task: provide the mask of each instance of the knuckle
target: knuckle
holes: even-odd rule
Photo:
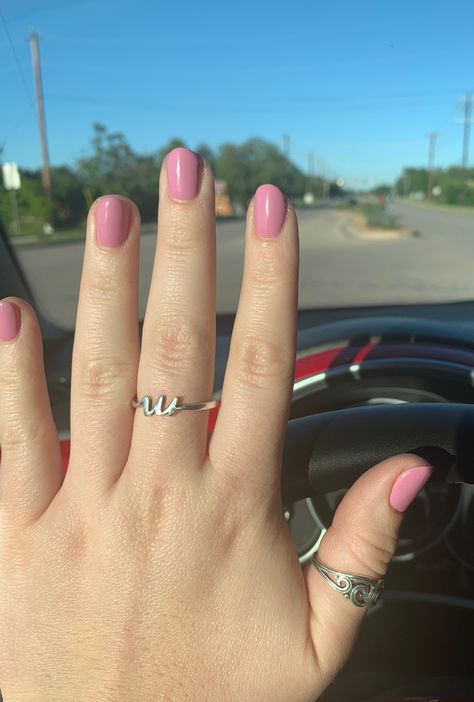
[[[37,422],[25,421],[25,418],[18,412],[14,412],[4,420],[2,428],[1,449],[6,456],[15,454],[17,461],[24,452],[26,459],[29,455],[31,450],[31,446],[37,446],[42,444],[51,439],[51,431],[48,423],[44,422]]]
[[[197,359],[208,358],[210,353],[210,340],[208,331],[200,327],[184,317],[176,316],[157,320],[154,326],[149,347],[151,351],[153,368],[159,372],[164,369],[169,370],[179,369],[181,371],[185,367],[189,368]]]
[[[370,571],[378,576],[385,574],[396,548],[396,538],[388,534],[380,534],[375,537],[363,532],[359,532],[349,543],[350,549],[354,557],[361,565],[366,570]]]
[[[129,360],[116,358],[99,358],[90,354],[80,365],[78,371],[78,379],[80,390],[84,397],[91,397],[95,398],[103,396],[107,397],[114,394],[132,375],[133,370],[132,365]]]
[[[268,242],[262,241],[259,253],[255,258],[251,267],[250,271],[252,283],[257,287],[265,289],[273,287],[273,285],[287,278],[288,263],[282,255],[277,255],[273,246],[268,246]]]
[[[189,222],[183,220],[183,214],[182,209],[177,209],[176,214],[172,219],[163,240],[165,251],[169,254],[179,256],[184,255],[195,250],[203,241],[202,232],[199,232],[196,227],[192,226]]]
[[[103,265],[97,260],[96,265],[88,273],[85,284],[87,295],[90,299],[99,300],[102,306],[103,302],[115,298],[119,293],[123,293],[123,276],[120,276],[115,266],[106,261],[107,265]]]
[[[2,362],[0,372],[0,389],[2,393],[7,399],[15,396],[19,385],[24,386],[26,383],[35,385],[42,376],[42,357],[40,357],[40,341],[38,338],[38,343],[25,343],[15,344],[5,349],[5,353],[2,358]]]
[[[0,388],[2,393],[2,397],[8,397],[12,392],[16,391],[20,378],[25,377],[22,373],[22,362],[17,358],[13,358],[11,363],[3,364],[0,374]]]
[[[269,381],[279,378],[288,371],[292,364],[291,356],[286,348],[261,336],[247,336],[238,344],[237,375],[239,382],[244,386],[253,389],[258,389],[268,385]]]

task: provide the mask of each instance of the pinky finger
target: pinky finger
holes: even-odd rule
[[[0,477],[0,512],[15,521],[24,523],[33,521],[44,512],[61,486],[62,480],[59,444],[48,395],[44,369],[41,335],[36,317],[30,306],[22,300],[11,298],[0,301],[0,444],[1,454]]]

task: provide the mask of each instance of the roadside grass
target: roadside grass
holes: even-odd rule
[[[366,223],[368,228],[377,229],[395,229],[400,226],[397,217],[392,214],[387,210],[385,205],[380,203],[362,203],[357,206],[357,210],[366,218]]]
[[[67,242],[85,240],[86,220],[84,223],[73,228],[56,230],[50,235],[43,233],[37,224],[21,224],[21,234],[16,234],[11,228],[7,228],[7,233],[13,246],[32,245],[42,245],[66,243]],[[141,222],[142,233],[152,233],[156,232],[156,221],[151,222]],[[244,219],[241,217],[217,217],[217,220],[228,221],[236,219]]]
[[[400,224],[397,217],[388,211],[385,204],[381,203],[360,203],[356,205],[347,203],[339,203],[335,208],[361,215],[365,220],[365,226],[370,229],[383,229],[390,230],[399,228]]]
[[[45,234],[37,224],[22,223],[20,229],[20,233],[16,233],[10,228],[6,230],[9,235],[11,243],[16,246],[35,244],[39,244],[60,243],[70,241],[85,239],[85,232],[86,224],[84,223],[73,228],[65,229],[57,229],[51,234]]]
[[[429,209],[446,212],[457,213],[461,213],[474,215],[474,206],[451,205],[446,203],[439,203],[434,200],[430,202],[425,200],[421,201],[413,200],[409,198],[397,198],[397,202],[419,208]]]

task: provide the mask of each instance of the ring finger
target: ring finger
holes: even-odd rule
[[[150,396],[155,403],[160,395],[166,395],[166,405],[177,395],[183,404],[210,400],[213,385],[215,334],[215,218],[214,183],[212,175],[198,154],[179,147],[168,154],[161,172],[157,244],[154,267],[144,323],[137,387],[137,397]],[[203,459],[207,449],[207,432],[208,412],[178,412],[173,417],[152,415],[146,418],[141,407],[136,412],[129,465],[140,465],[140,480],[154,479],[156,472],[164,469],[168,458],[180,456],[180,465],[191,465]]]

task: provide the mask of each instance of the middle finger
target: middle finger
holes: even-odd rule
[[[155,403],[160,395],[166,395],[166,405],[177,395],[183,404],[211,400],[214,373],[215,323],[215,211],[214,181],[211,173],[198,154],[179,147],[168,154],[161,172],[157,245],[151,284],[144,323],[137,384],[137,398],[149,395]],[[202,461],[207,449],[207,434],[208,412],[184,411],[171,416],[145,416],[140,406],[136,411],[129,465],[140,465],[140,480],[154,479],[158,471],[167,469],[168,460],[179,457],[181,465]]]

